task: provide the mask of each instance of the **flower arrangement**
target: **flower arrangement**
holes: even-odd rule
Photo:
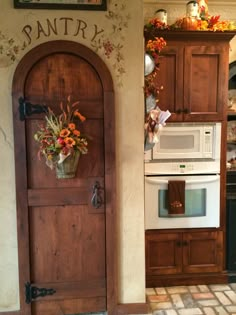
[[[162,22],[156,17],[151,19],[145,24],[144,29],[144,33],[154,36],[155,34],[155,30],[179,30],[186,29],[186,23],[190,24],[189,20],[191,19],[191,26],[190,30],[205,31],[231,31],[236,30],[236,23],[233,21],[224,20],[220,21],[220,15],[211,16],[208,11],[208,7],[202,5],[200,0],[199,1],[199,18],[182,17],[177,19],[173,24],[169,25]]]
[[[60,105],[61,113],[57,116],[49,107],[48,112],[45,117],[45,124],[39,126],[39,130],[35,133],[34,138],[39,144],[39,153],[38,151],[39,159],[42,155],[45,158],[47,166],[48,166],[52,169],[58,164],[62,163],[67,157],[72,156],[76,151],[82,154],[86,154],[88,151],[88,146],[87,137],[81,133],[77,126],[76,122],[82,123],[87,119],[79,112],[78,107],[79,101],[72,103],[70,95],[67,99],[67,103],[65,107],[61,101]]]
[[[158,73],[160,65],[159,58],[160,58],[162,49],[166,47],[167,43],[162,37],[154,37],[154,39],[147,41],[145,49],[146,53],[150,55],[153,59],[155,66],[152,72],[145,76],[145,83],[144,92],[146,99],[146,111],[144,128],[145,136],[145,150],[150,150],[157,141],[158,143],[158,135],[161,128],[165,125],[165,121],[170,117],[170,111],[163,112],[157,105],[159,101],[158,96],[163,87],[158,84]],[[157,19],[152,19],[151,25],[160,25],[164,27],[165,24],[161,23],[163,22],[157,23]],[[151,106],[147,104],[151,101]]]
[[[153,58],[155,65],[153,72],[146,76],[145,77],[145,83],[144,92],[146,97],[152,95],[156,97],[157,97],[159,93],[163,88],[163,87],[158,85],[157,82],[157,78],[156,80],[158,73],[160,64],[159,59],[160,58],[162,49],[166,46],[166,41],[161,37],[155,37],[155,39],[153,40],[148,40],[145,51],[148,54]]]
[[[155,37],[155,39],[153,40],[148,40],[147,44],[146,45],[146,53],[149,53],[154,59],[156,66],[158,63],[158,56],[160,55],[161,51],[166,45],[166,41],[161,37]]]

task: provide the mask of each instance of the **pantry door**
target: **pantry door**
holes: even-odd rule
[[[112,80],[106,67],[97,55],[85,47],[77,43],[66,41],[53,41],[38,46],[25,55],[16,69],[13,81],[13,104],[15,151],[16,184],[19,258],[19,264],[21,315],[58,315],[108,311],[113,309],[116,302],[116,280],[115,258],[116,254],[115,231],[116,222],[115,207],[114,134],[114,109]],[[46,105],[58,113],[60,102],[66,100],[70,94],[72,101],[79,101],[79,110],[86,118],[82,130],[91,137],[87,154],[80,157],[76,177],[71,179],[57,179],[54,171],[50,170],[43,160],[38,160],[38,144],[34,139],[34,134],[44,119],[44,113],[34,113],[35,107],[30,105]],[[91,202],[96,186],[102,205],[97,205]],[[24,98],[23,105],[19,106],[19,98]]]

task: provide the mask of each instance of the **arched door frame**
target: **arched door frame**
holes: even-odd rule
[[[75,42],[62,40],[57,40],[41,44],[28,52],[19,63],[15,71],[13,80],[12,93],[14,128],[14,139],[16,144],[18,141],[24,145],[15,151],[16,181],[16,195],[17,215],[18,237],[19,263],[20,306],[21,308],[21,314],[28,314],[29,310],[25,303],[24,286],[29,278],[30,272],[29,260],[28,227],[25,223],[28,219],[27,209],[25,207],[27,199],[26,190],[27,184],[26,171],[26,146],[24,136],[24,122],[19,120],[18,104],[18,100],[22,95],[25,83],[28,73],[35,63],[45,57],[54,53],[71,53],[84,59],[93,66],[101,80],[103,89],[104,111],[104,141],[105,163],[105,172],[106,218],[106,258],[107,310],[109,315],[114,314],[118,303],[117,288],[117,242],[116,235],[117,225],[116,202],[116,183],[115,160],[115,119],[114,96],[112,77],[107,67],[100,57],[88,48],[81,44]],[[17,158],[20,153],[24,158],[20,160],[25,162],[20,164],[21,172],[17,171],[19,167],[17,163]]]

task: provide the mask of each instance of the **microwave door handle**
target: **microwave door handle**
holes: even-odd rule
[[[186,184],[205,183],[213,182],[219,180],[220,176],[218,175],[210,175],[210,179],[209,177],[204,179],[204,175],[202,175],[202,179],[192,180],[185,180],[184,178],[184,176],[179,178],[179,180],[183,180],[187,183]],[[167,178],[166,180],[155,178],[156,179],[150,178],[146,178],[146,181],[150,183],[157,184],[168,184],[168,181],[171,180],[172,180],[171,176],[169,180]],[[175,180],[178,180],[178,178],[175,178]]]

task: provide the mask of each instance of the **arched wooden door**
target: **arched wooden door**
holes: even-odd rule
[[[21,315],[51,315],[74,314],[112,310],[116,302],[116,282],[115,257],[116,253],[115,232],[116,222],[115,205],[114,122],[114,108],[112,80],[106,67],[99,57],[87,48],[77,43],[66,41],[53,41],[38,46],[25,55],[16,69],[13,81],[13,104],[15,151],[16,183],[19,259]],[[37,156],[38,146],[33,137],[36,130],[44,118],[44,114],[27,115],[20,121],[19,110],[19,98],[22,97],[32,104],[49,105],[55,112],[59,111],[60,102],[66,100],[69,94],[74,102],[79,100],[79,110],[87,118],[84,124],[84,132],[92,137],[89,143],[89,153],[80,158],[76,177],[71,179],[57,179],[54,172],[47,167],[43,160],[39,161]],[[96,180],[101,185],[102,207],[94,208],[90,202]]]

